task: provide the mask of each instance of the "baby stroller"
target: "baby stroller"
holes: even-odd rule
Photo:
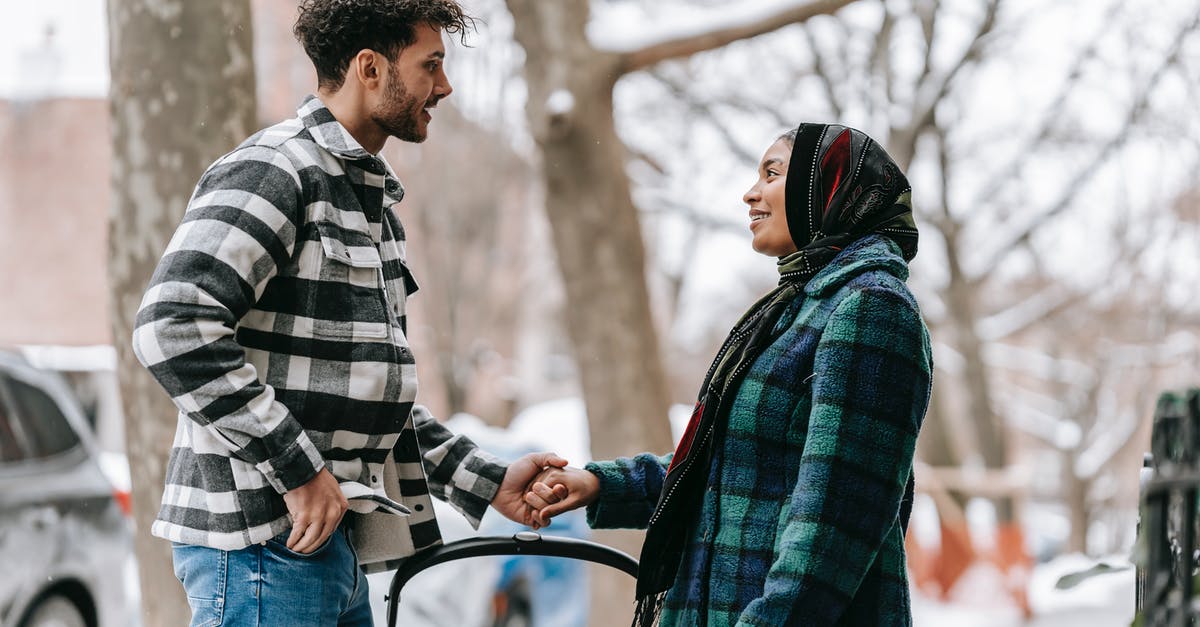
[[[461,559],[489,556],[533,555],[540,556],[561,557],[598,563],[620,570],[633,577],[637,577],[638,565],[636,560],[624,552],[590,541],[559,537],[545,537],[535,532],[525,531],[509,536],[490,536],[469,538],[453,542],[420,552],[408,559],[398,568],[393,576],[385,599],[387,603],[387,627],[396,627],[401,589],[417,574],[432,566]]]

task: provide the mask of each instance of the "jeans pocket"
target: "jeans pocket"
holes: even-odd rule
[[[287,541],[292,529],[289,529],[267,541],[267,548],[279,554],[300,559],[314,559],[321,556],[330,546],[339,532],[337,529],[325,539],[325,541],[310,553],[301,553],[293,550],[287,547]]]
[[[192,613],[192,617],[189,627],[216,627],[222,624],[224,604],[224,599],[199,599],[189,596],[187,600]]]

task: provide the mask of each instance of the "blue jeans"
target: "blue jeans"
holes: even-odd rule
[[[373,623],[366,580],[343,524],[321,547],[309,554],[295,553],[285,546],[290,529],[264,543],[233,551],[228,551],[195,545],[173,544],[174,572],[184,586],[192,612],[191,627],[237,626],[248,627],[284,625],[323,627],[336,625],[340,627],[372,627]]]

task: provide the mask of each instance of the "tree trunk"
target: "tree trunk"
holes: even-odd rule
[[[505,0],[514,18],[514,37],[525,50],[525,74],[528,90],[527,114],[532,134],[541,151],[546,191],[546,208],[566,294],[566,320],[580,373],[594,457],[604,459],[645,450],[665,452],[672,442],[667,414],[670,398],[645,277],[645,248],[625,166],[626,150],[616,132],[613,116],[613,88],[619,76],[670,59],[681,58],[836,11],[852,0],[821,0],[783,7],[757,20],[675,38],[618,54],[593,49],[586,34],[590,0]],[[628,625],[630,614],[611,611],[616,604],[595,599],[590,625]],[[602,538],[636,555],[641,534],[606,535]],[[594,590],[629,590],[623,601],[632,600],[632,581],[610,586],[602,580]]]
[[[526,51],[525,73],[529,92],[527,113],[533,136],[541,150],[547,212],[566,295],[566,320],[581,378],[593,456],[604,460],[645,450],[661,453],[670,449],[669,393],[645,279],[645,255],[640,225],[625,170],[624,149],[613,124],[612,90],[618,74],[616,57],[592,49],[585,34],[588,0],[507,0],[515,19],[515,37]],[[633,580],[617,572],[596,572],[590,625],[628,625],[632,618]],[[641,534],[602,534],[599,539],[637,556],[640,550]]]
[[[972,425],[976,431],[973,438],[985,467],[991,469],[1004,469],[1009,463],[1008,433],[992,405],[992,383],[988,378],[988,369],[983,356],[984,344],[975,327],[979,316],[975,308],[981,299],[961,267],[958,234],[948,227],[938,230],[944,237],[949,275],[949,282],[944,291],[948,317],[947,325],[953,332],[953,342],[963,360],[962,376],[965,387],[966,409],[971,420],[963,423]],[[1012,497],[994,498],[998,523],[1002,525],[1014,522],[1016,512]]]
[[[1070,527],[1066,549],[1067,553],[1087,554],[1087,537],[1090,524],[1090,510],[1087,497],[1090,485],[1090,481],[1077,475],[1075,468],[1081,449],[1072,449],[1061,453],[1062,465],[1063,497],[1069,513]]]
[[[516,38],[526,51],[526,76],[529,92],[527,114],[534,137],[541,149],[547,211],[567,298],[567,322],[580,371],[594,457],[607,458],[640,450],[665,451],[671,443],[667,414],[669,395],[645,280],[645,254],[640,226],[625,170],[624,149],[613,122],[612,89],[618,73],[615,56],[597,51],[589,45],[584,28],[589,13],[587,0],[541,2],[534,0],[508,0],[515,18]]]
[[[183,0],[108,0],[111,86],[110,111],[113,133],[113,152],[109,274],[114,339],[118,354],[118,370],[126,420],[126,444],[132,480],[134,513],[137,529],[135,547],[140,573],[144,623],[148,625],[186,625],[190,613],[182,590],[174,578],[168,543],[148,535],[162,494],[166,456],[173,440],[176,411],[168,397],[137,361],[131,349],[132,321],[150,276],[182,214],[199,175],[214,160],[252,132],[255,124],[255,97],[249,0],[190,2]]]

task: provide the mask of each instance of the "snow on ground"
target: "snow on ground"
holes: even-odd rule
[[[1067,590],[1059,590],[1054,586],[1062,575],[1086,570],[1101,561],[1116,567],[1130,566],[1126,555],[1097,560],[1080,555],[1063,555],[1034,567],[1028,595],[1035,614],[1030,622],[1024,622],[1019,611],[1003,592],[1003,576],[990,566],[976,566],[965,574],[948,602],[941,602],[914,589],[912,596],[913,620],[916,627],[1127,627],[1132,619],[1135,602],[1133,568],[1090,578]],[[577,398],[565,398],[529,407],[515,417],[507,431],[489,428],[475,417],[457,416],[449,424],[452,429],[466,433],[486,448],[488,444],[514,440],[534,449],[554,450],[578,467],[591,459],[583,402]],[[691,412],[691,407],[678,405],[671,408],[672,431],[677,439],[681,435]],[[987,536],[980,528],[972,535]],[[987,521],[976,521],[977,527]]]
[[[1135,576],[1132,568],[1087,579],[1071,589],[1058,590],[1055,585],[1062,575],[1089,569],[1099,561],[1080,555],[1064,555],[1035,567],[1029,589],[1034,615],[1030,621],[1024,622],[1019,611],[1002,593],[1001,575],[992,567],[976,566],[964,575],[949,602],[943,603],[914,590],[912,598],[913,624],[919,627],[1127,627],[1132,620],[1135,601]],[[1100,560],[1112,566],[1130,566],[1127,557]]]

